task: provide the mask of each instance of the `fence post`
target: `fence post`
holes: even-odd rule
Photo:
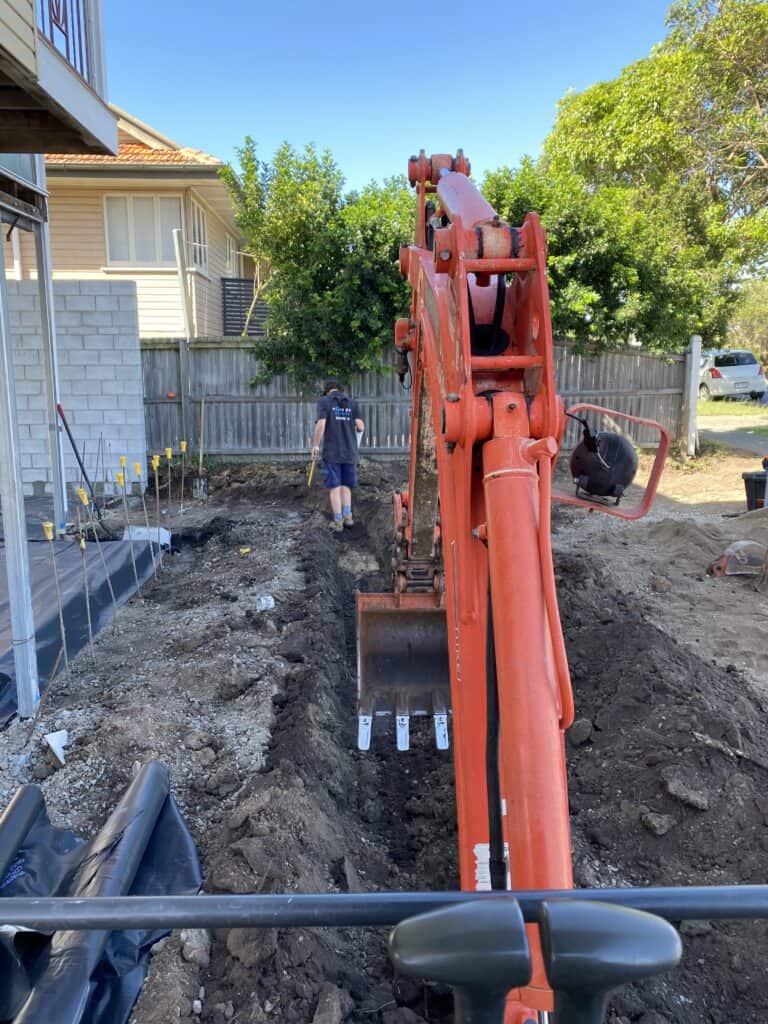
[[[698,442],[697,419],[697,408],[702,342],[702,337],[698,335],[691,335],[689,347],[685,354],[685,388],[683,414],[683,423],[687,457],[693,457],[697,454]]]

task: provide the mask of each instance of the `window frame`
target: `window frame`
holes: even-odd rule
[[[228,232],[225,237],[225,263],[227,276],[231,278],[238,278],[242,277],[240,262],[240,255],[238,249],[237,238]]]
[[[191,251],[191,268],[205,276],[209,275],[209,239],[207,212],[201,203],[197,201],[194,197],[190,196],[190,206],[191,220],[189,240]],[[198,228],[202,226],[202,241],[197,239]],[[202,259],[198,259],[198,253],[202,253]]]
[[[154,232],[155,252],[159,257],[162,253],[162,244],[160,232],[160,219],[159,212],[161,199],[176,199],[179,203],[182,237],[186,237],[184,197],[182,192],[163,193],[136,191],[132,192],[109,192],[103,194],[103,216],[105,239],[106,269],[132,269],[173,270],[176,266],[176,260],[166,261],[158,259],[153,262],[137,261],[135,257],[133,202],[135,198],[144,199],[153,198],[154,212]],[[127,204],[129,260],[112,260],[110,253],[108,203],[109,199],[125,199]]]

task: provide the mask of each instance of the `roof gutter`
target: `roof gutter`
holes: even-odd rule
[[[46,172],[49,177],[63,176],[70,177],[78,176],[85,177],[92,175],[111,177],[132,176],[157,177],[176,177],[180,174],[192,177],[208,177],[218,179],[220,167],[207,167],[196,164],[176,164],[159,167],[142,164],[122,164],[114,166],[108,166],[96,164],[61,164],[55,163],[46,165]]]

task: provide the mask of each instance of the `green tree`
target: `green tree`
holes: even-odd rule
[[[407,288],[399,276],[398,247],[412,237],[412,198],[404,182],[392,179],[381,185],[372,183],[359,193],[344,194],[344,177],[329,151],[319,152],[311,145],[299,152],[286,143],[280,147],[269,167],[249,177],[232,169],[228,173],[231,191],[242,211],[256,211],[251,220],[241,219],[249,240],[249,251],[260,251],[270,271],[262,294],[269,307],[265,336],[256,340],[254,350],[260,364],[259,380],[265,381],[283,372],[304,391],[313,387],[321,377],[331,375],[347,380],[355,371],[377,369],[382,366],[382,345],[391,338],[393,320],[407,310]]]
[[[253,298],[244,323],[243,336],[247,335],[249,322],[268,282],[270,265],[270,254],[268,236],[266,229],[267,201],[270,185],[270,167],[258,158],[256,144],[252,137],[247,136],[243,147],[237,150],[240,170],[236,172],[229,164],[219,173],[229,190],[235,212],[235,218],[244,239],[244,252],[253,260]]]
[[[720,339],[726,326],[729,292],[718,276],[712,281],[709,250],[669,232],[662,197],[651,207],[639,190],[611,184],[595,190],[585,179],[571,170],[548,170],[526,157],[518,169],[505,168],[487,175],[482,187],[486,196],[507,222],[519,224],[528,210],[537,210],[548,233],[550,295],[554,332],[595,349],[622,345],[637,337],[649,348],[668,350],[682,347],[696,330]]]
[[[601,315],[595,320],[608,328],[608,340],[621,338],[623,322],[649,346],[676,348],[696,331],[711,345],[724,341],[736,291],[734,286],[746,269],[759,267],[768,255],[768,118],[768,4],[747,0],[681,0],[670,9],[668,38],[648,56],[625,69],[615,80],[596,84],[580,94],[569,93],[560,103],[556,122],[546,142],[540,169],[553,181],[579,180],[588,191],[582,207],[599,220],[598,236],[612,236],[607,258],[614,263],[609,276],[619,284],[618,293],[605,286],[605,269],[576,260],[576,269],[599,296]],[[612,293],[622,299],[622,311],[611,304]]]
[[[729,339],[730,343],[735,347],[752,350],[768,370],[768,278],[746,280],[740,287],[734,310]]]

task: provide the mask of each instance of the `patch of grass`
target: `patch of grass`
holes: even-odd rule
[[[751,434],[755,434],[763,436],[768,436],[768,426],[749,427],[745,432]]]
[[[752,416],[764,413],[768,418],[768,406],[762,405],[758,402],[741,399],[725,399],[718,401],[698,401],[698,416]]]
[[[688,458],[683,452],[682,446],[672,446],[666,462],[665,471],[670,471],[687,474],[705,473],[714,467],[718,460],[730,453],[728,447],[722,444],[699,438],[699,452],[695,458]]]

